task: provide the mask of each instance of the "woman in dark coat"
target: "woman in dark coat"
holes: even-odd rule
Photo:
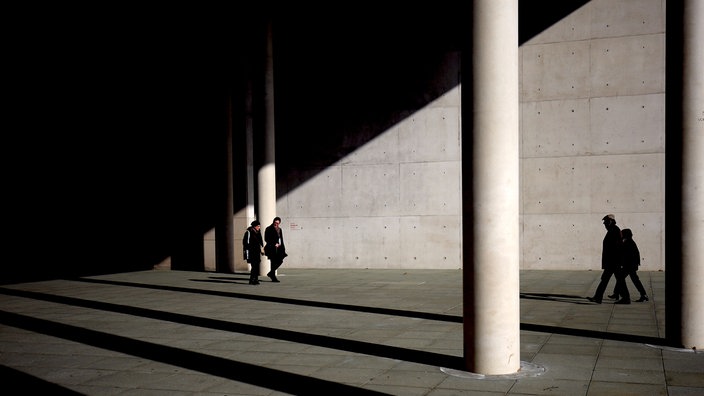
[[[637,271],[640,264],[640,254],[637,245],[632,238],[633,236],[631,229],[623,229],[621,233],[622,235],[622,250],[623,260],[622,264],[624,270],[630,278],[640,294],[640,298],[636,302],[648,301],[648,297],[644,287],[637,274]]]
[[[251,269],[249,283],[251,285],[258,285],[259,283],[258,276],[260,271],[261,257],[263,254],[263,240],[260,232],[261,226],[259,222],[255,220],[252,222],[250,227],[248,227],[243,236],[243,253],[246,261],[251,264]]]

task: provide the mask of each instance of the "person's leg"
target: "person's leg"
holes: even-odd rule
[[[272,281],[273,282],[279,282],[279,281],[276,275],[276,270],[280,267],[282,263],[281,259],[277,257],[278,258],[273,258],[271,261],[271,269],[267,274],[267,275]]]
[[[648,297],[644,287],[638,276],[636,271],[630,271],[629,275],[633,283],[640,294],[640,298],[635,301],[639,302],[648,301]]]
[[[614,272],[608,269],[605,269],[602,274],[600,283],[597,288],[593,297],[588,297],[587,299],[593,302],[602,303],[603,295],[610,279]]]
[[[630,304],[631,302],[630,298],[630,294],[627,287],[625,279],[626,279],[627,273],[625,270],[621,269],[615,273],[616,279],[616,288],[621,299],[616,302],[616,304]]]
[[[256,285],[257,285],[261,282],[258,281],[258,276],[260,269],[260,262],[251,262],[251,269],[249,281],[249,284]]]

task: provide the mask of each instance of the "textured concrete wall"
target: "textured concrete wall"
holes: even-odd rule
[[[522,146],[522,269],[579,269],[600,267],[601,239],[605,232],[600,219],[607,213],[615,214],[619,227],[632,229],[641,251],[643,270],[664,270],[664,233],[665,51],[664,0],[594,0],[522,46],[521,128]]]
[[[664,270],[664,63],[664,0],[593,0],[521,46],[521,269],[600,269],[601,241],[605,233],[600,219],[607,213],[614,213],[621,228],[631,228],[641,249],[643,270]],[[325,169],[310,169],[312,177],[300,176],[304,182],[277,201],[277,214],[282,217],[289,253],[287,267],[359,268],[461,268],[460,87],[456,88]],[[456,53],[447,70],[459,71],[459,57]]]
[[[278,213],[282,217],[289,254],[286,265],[298,267],[357,268],[460,268],[461,237],[460,232],[460,103],[459,87],[420,111],[405,119],[337,163],[326,168],[278,201]],[[454,63],[459,69],[458,56]]]

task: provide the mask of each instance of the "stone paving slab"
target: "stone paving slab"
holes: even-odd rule
[[[0,286],[0,368],[6,386],[14,383],[21,394],[37,391],[54,394],[119,395],[281,395],[285,394],[498,395],[646,395],[704,394],[704,354],[664,347],[664,272],[640,272],[640,276],[649,293],[650,301],[628,305],[594,304],[584,299],[594,291],[601,273],[590,271],[521,271],[521,362],[540,368],[540,374],[512,377],[479,375],[453,370],[463,362],[462,295],[461,272],[457,270],[387,270],[281,269],[278,284],[264,278],[259,286],[248,285],[248,274],[229,274],[159,270],[124,273],[74,279],[60,279]]]

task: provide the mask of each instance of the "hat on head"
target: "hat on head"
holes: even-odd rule
[[[612,214],[608,214],[602,218],[602,220],[611,219],[611,220],[615,220],[615,216]]]
[[[621,231],[623,237],[627,238],[631,238],[633,235],[631,229],[626,228]]]
[[[254,227],[260,225],[260,222],[256,220],[255,220],[251,222],[251,226]]]

